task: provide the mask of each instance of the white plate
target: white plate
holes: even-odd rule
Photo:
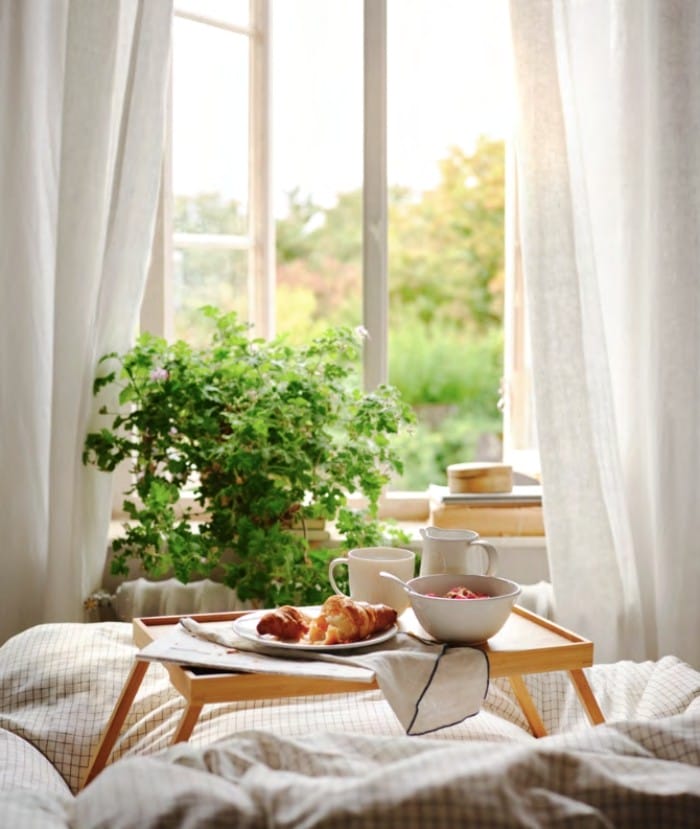
[[[386,641],[394,637],[398,630],[398,626],[394,625],[388,629],[367,639],[357,642],[328,645],[318,643],[314,644],[307,642],[293,642],[280,640],[270,635],[260,635],[257,631],[257,624],[260,619],[267,611],[261,611],[247,614],[233,622],[233,627],[236,634],[247,640],[266,647],[300,651],[327,651],[356,650],[362,648],[367,648]]]

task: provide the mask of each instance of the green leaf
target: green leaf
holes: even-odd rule
[[[391,438],[410,421],[410,411],[394,388],[388,386],[363,394],[350,367],[358,359],[360,343],[350,328],[328,331],[305,346],[295,346],[279,338],[269,341],[250,338],[248,326],[210,306],[201,313],[213,325],[211,342],[195,347],[180,340],[170,344],[145,332],[128,351],[117,357],[124,370],[100,381],[100,388],[112,388],[119,403],[118,412],[102,412],[110,425],[86,436],[83,460],[107,472],[127,460],[134,480],[123,506],[129,520],[112,565],[122,570],[135,560],[147,575],[171,574],[183,582],[221,567],[225,582],[236,588],[241,599],[250,599],[262,605],[320,603],[327,593],[327,564],[331,551],[312,550],[303,535],[290,531],[290,520],[297,515],[322,516],[335,521],[351,547],[381,542],[387,533],[376,517],[378,497],[390,471],[401,466]],[[193,523],[191,511],[178,512],[181,489],[193,474],[194,498],[203,511],[199,521]],[[364,492],[370,507],[362,515],[346,510],[348,491]]]

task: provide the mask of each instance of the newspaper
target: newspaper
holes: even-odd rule
[[[257,673],[325,678],[370,683],[376,678],[372,669],[350,664],[343,664],[342,660],[330,662],[312,655],[307,651],[275,653],[274,647],[264,649],[234,635],[231,623],[212,623],[206,627],[214,631],[221,630],[225,625],[227,645],[222,645],[193,636],[182,627],[178,627],[151,642],[136,654],[136,658],[141,660],[173,663],[186,667],[206,668],[233,673]]]

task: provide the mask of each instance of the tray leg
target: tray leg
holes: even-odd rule
[[[539,737],[546,736],[547,732],[542,721],[535,705],[521,675],[511,675],[508,677],[516,697],[530,726],[535,737]]]
[[[94,752],[81,786],[82,789],[103,770],[129,711],[150,663],[142,660],[135,660],[106,728]]]
[[[604,723],[605,719],[599,707],[592,690],[588,682],[582,669],[573,669],[568,672],[576,691],[580,701],[590,721],[594,725]]]
[[[189,703],[186,707],[181,717],[180,721],[171,741],[173,745],[180,742],[185,742],[189,739],[203,707],[203,704],[199,704]]]

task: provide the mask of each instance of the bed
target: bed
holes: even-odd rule
[[[596,665],[586,671],[607,723],[591,728],[566,676],[556,673],[532,675],[525,680],[551,736],[535,739],[506,681],[492,680],[481,711],[474,717],[425,737],[407,737],[379,691],[206,706],[188,744],[169,745],[183,706],[162,665],[150,666],[113,753],[111,764],[87,787],[80,789],[82,777],[130,668],[135,651],[129,623],[105,623],[40,625],[19,634],[0,647],[0,826],[25,827],[189,827],[200,826],[281,827],[546,826],[556,824],[583,826],[700,826],[700,673],[671,655],[655,662]]]

